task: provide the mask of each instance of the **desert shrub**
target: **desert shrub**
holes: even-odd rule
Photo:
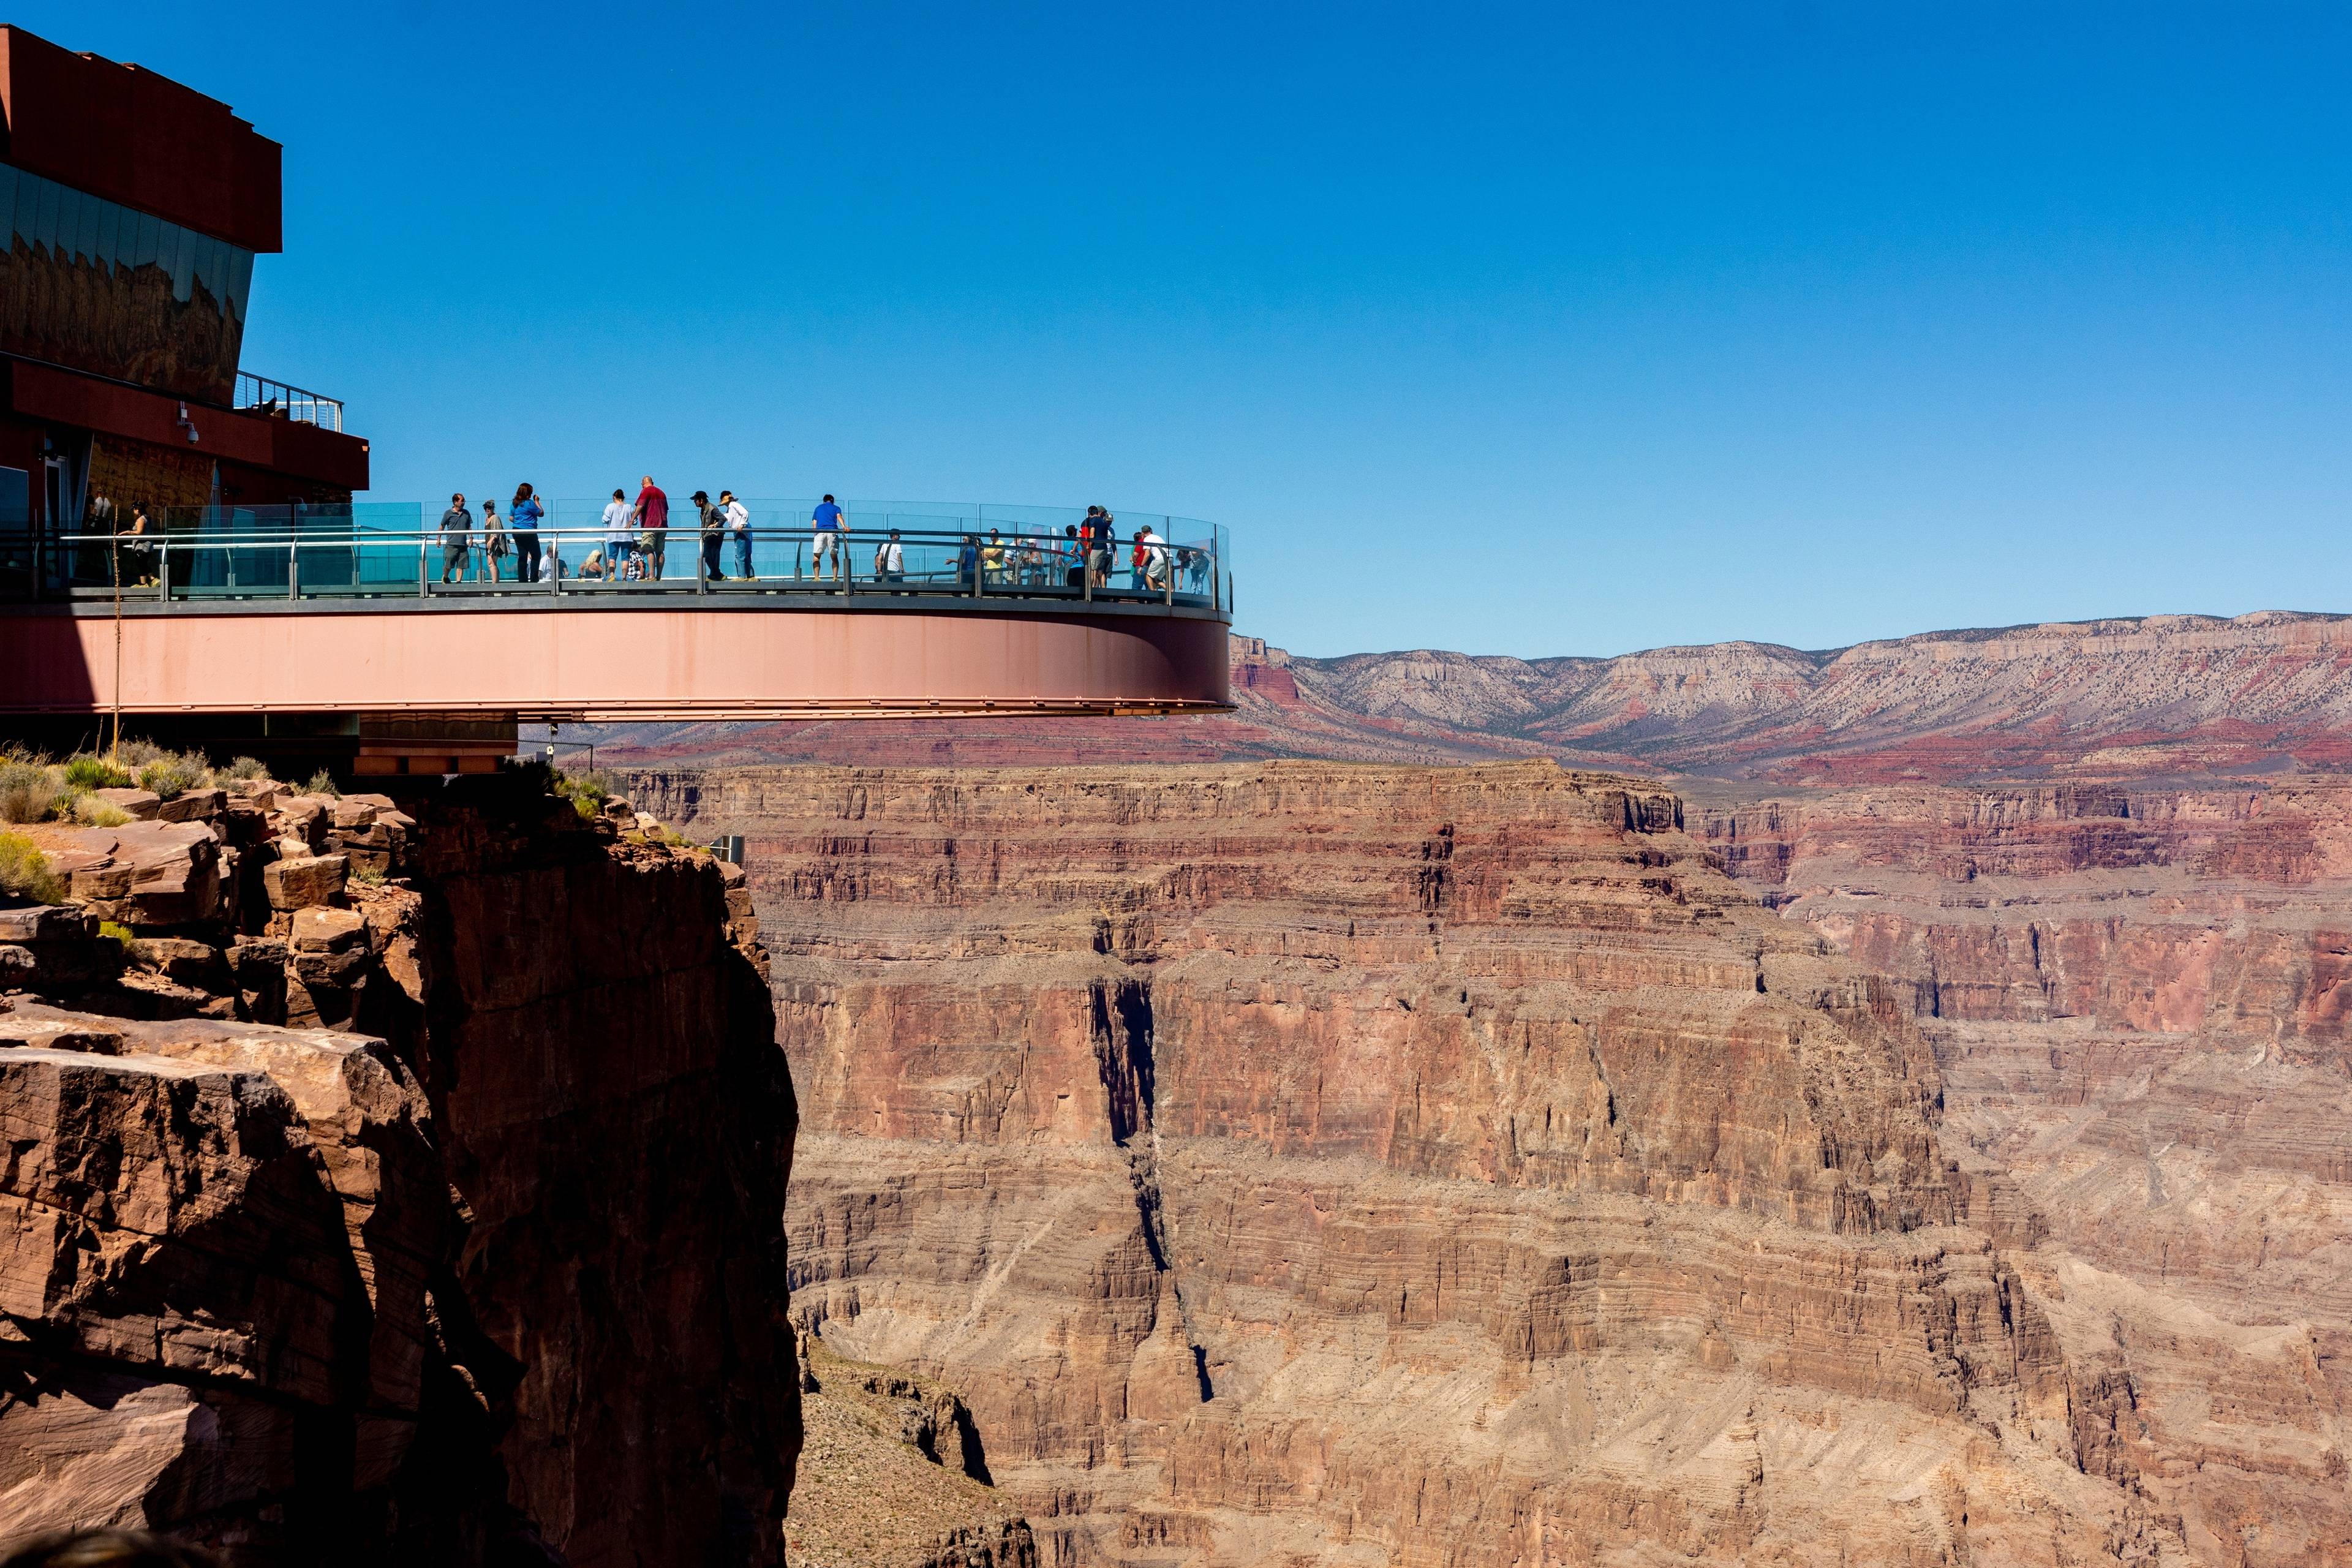
[[[149,741],[134,739],[119,742],[115,755],[121,763],[135,772],[148,763],[171,755],[165,749]]]
[[[153,793],[165,801],[202,784],[207,773],[199,758],[166,753],[142,764],[137,775],[138,786]]]
[[[600,771],[590,771],[578,773],[551,770],[551,787],[554,793],[569,801],[582,818],[593,820],[600,815],[604,801],[611,793],[609,776]]]
[[[106,758],[91,753],[82,753],[73,757],[64,764],[64,780],[68,784],[83,791],[130,786],[133,781],[132,774]]]
[[[305,793],[336,798],[340,798],[342,793],[329,771],[322,768],[314,773],[304,787]]]
[[[99,800],[93,795],[85,794],[74,796],[72,808],[74,819],[84,826],[109,827],[121,826],[134,819],[131,815],[110,803]]]
[[[247,782],[268,776],[267,764],[251,756],[237,756],[231,761],[222,772],[223,776],[232,781]]]
[[[43,821],[54,813],[65,790],[58,772],[36,761],[13,759],[0,763],[0,820],[21,824]]]
[[[58,903],[67,897],[66,881],[51,869],[46,857],[30,839],[20,834],[0,833],[0,895],[35,903]]]
[[[371,887],[382,885],[386,879],[386,871],[373,866],[352,866],[349,871],[347,879],[353,884]]]
[[[130,928],[117,921],[102,920],[100,926],[100,936],[116,941],[121,946],[127,960],[144,961],[149,953]]]

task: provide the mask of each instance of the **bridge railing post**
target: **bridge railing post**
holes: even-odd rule
[[[289,541],[289,599],[299,599],[299,540]]]
[[[429,597],[429,575],[427,563],[428,543],[420,540],[418,561],[418,583],[420,597]]]

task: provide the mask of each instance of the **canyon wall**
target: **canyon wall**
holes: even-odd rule
[[[701,832],[743,832],[804,1121],[789,1207],[793,1311],[833,1352],[933,1377],[962,1395],[992,1479],[1027,1518],[1045,1563],[1949,1563],[2214,1562],[2148,1468],[2195,1465],[2139,1423],[2101,1276],[2088,1283],[1999,1161],[1949,1133],[1941,1077],[1906,988],[1883,981],[1733,881],[1664,789],[1532,763],[1454,770],[1276,763],[1138,771],[740,769],[638,776],[638,804]]]
[[[111,829],[36,828],[84,903],[0,911],[0,1114],[11,1148],[0,1205],[0,1537],[63,1525],[152,1525],[234,1549],[241,1564],[367,1562],[775,1564],[800,1426],[780,1218],[796,1118],[747,899],[710,858],[581,816],[527,772],[402,796],[324,800],[262,783],[161,804],[162,820]],[[96,930],[99,913],[130,923],[135,950]]]
[[[2212,1562],[2352,1562],[2352,1495],[2345,1462],[2352,1381],[2352,787],[2333,779],[2284,778],[2192,789],[2159,784],[1856,788],[1693,803],[1692,831],[1785,915],[1896,985],[1935,1047],[1947,1088],[1947,1135],[2008,1172],[2041,1217],[2080,1289],[2109,1320],[2105,1361],[2129,1389],[2132,1415],[2117,1435],[2150,1494],[2180,1512],[2200,1557]]]

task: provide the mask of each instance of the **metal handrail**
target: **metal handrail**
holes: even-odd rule
[[[355,531],[66,535],[39,542],[65,566],[78,552],[119,548],[131,558],[123,567],[154,582],[122,588],[123,596],[175,599],[423,597],[493,600],[516,595],[679,593],[841,594],[992,597],[1088,603],[1101,600],[1223,610],[1231,605],[1231,582],[1215,541],[1153,541],[1142,569],[1132,565],[1133,539],[1116,541],[1108,573],[1083,561],[1076,539],[899,529],[895,542],[877,531],[756,528],[708,534],[691,521],[665,529],[548,528],[500,531],[509,549],[484,576],[488,535],[480,530]],[[646,575],[608,574],[604,546],[617,539]],[[522,581],[505,574],[520,566],[526,542],[536,544],[542,569],[537,580]],[[747,578],[728,571],[747,539],[756,570],[764,559],[769,570]],[[652,575],[656,563],[667,569],[673,535],[692,574]],[[96,584],[77,584],[65,573],[68,590],[114,592],[103,573]],[[714,537],[721,554],[719,573],[711,574],[704,549]],[[897,570],[876,552],[894,542],[899,552]],[[985,562],[991,549],[1003,552],[999,564]]]
[[[247,372],[237,372],[231,405],[239,410],[252,410],[320,426],[340,433],[343,430],[343,402]]]

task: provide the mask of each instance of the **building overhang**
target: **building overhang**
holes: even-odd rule
[[[364,490],[369,485],[369,443],[301,421],[206,405],[60,367],[22,360],[0,360],[0,376],[5,379],[5,407],[23,418],[123,438],[193,450],[219,461],[237,463],[343,489]]]

